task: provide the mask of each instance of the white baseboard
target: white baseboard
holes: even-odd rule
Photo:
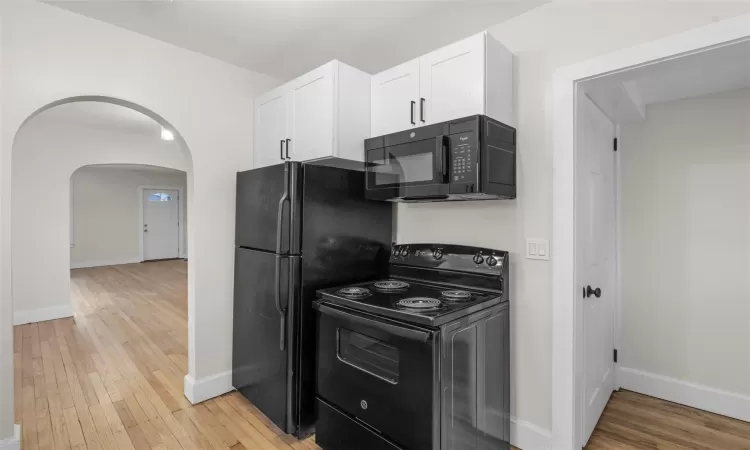
[[[132,259],[120,260],[91,261],[81,262],[71,262],[70,268],[73,269],[108,266],[139,263],[143,261],[137,258]]]
[[[622,388],[669,401],[745,421],[750,421],[750,397],[744,395],[697,384],[634,369],[621,367],[619,371],[618,382]]]
[[[197,404],[234,390],[232,383],[232,370],[206,377],[196,380],[188,374],[184,379],[184,393],[187,399],[193,404]]]
[[[40,322],[69,317],[73,317],[73,309],[71,304],[66,304],[66,305],[30,310],[15,311],[13,316],[14,320],[14,325],[20,325],[30,323]]]
[[[0,441],[0,450],[20,450],[21,448],[20,438],[21,438],[20,428],[20,424],[14,424],[14,436]]]
[[[511,444],[516,448],[523,450],[549,450],[551,447],[551,432],[532,423],[521,420],[511,416]]]

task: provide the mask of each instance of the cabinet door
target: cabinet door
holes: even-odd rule
[[[283,162],[285,155],[282,149],[282,144],[285,148],[287,135],[286,123],[287,119],[285,93],[285,87],[283,86],[258,97],[255,102],[255,111],[254,168],[262,167]]]
[[[329,156],[333,156],[334,146],[333,140],[334,122],[334,73],[336,62],[331,62],[312,71],[296,79],[289,83],[288,104],[288,122],[290,143],[289,152],[291,159],[297,161],[305,161]]]
[[[385,71],[373,76],[371,80],[371,133],[373,137],[404,130],[423,123],[419,121],[419,106],[418,102],[419,90],[419,59],[411,61]]]
[[[436,123],[476,114],[484,114],[485,74],[485,38],[484,33],[471,37],[428,54],[420,58],[420,101],[424,103],[424,123]]]

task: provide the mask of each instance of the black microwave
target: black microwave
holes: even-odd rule
[[[365,140],[366,199],[405,202],[501,199],[512,199],[516,197],[516,129],[483,115],[477,115],[425,126]]]

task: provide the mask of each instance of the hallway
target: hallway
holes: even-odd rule
[[[319,449],[311,439],[299,442],[281,432],[239,394],[231,393],[193,407],[183,395],[183,378],[187,371],[187,262],[178,260],[72,270],[71,275],[71,292],[75,317],[14,327],[15,413],[17,422],[21,422],[23,449],[234,449]]]

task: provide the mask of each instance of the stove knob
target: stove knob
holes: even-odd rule
[[[402,257],[406,257],[409,256],[409,252],[410,250],[408,246],[406,246],[406,247],[402,249],[401,254]]]
[[[476,263],[474,264],[480,264],[484,262],[484,259],[481,254],[477,254],[473,257],[473,261]]]
[[[433,251],[433,258],[437,260],[441,259],[443,256],[443,249],[438,248]]]
[[[488,266],[493,267],[496,265],[497,265],[498,261],[494,256],[489,256],[491,257],[487,258],[487,262]]]
[[[400,247],[396,246],[394,246],[392,250],[392,255],[395,257],[399,256],[400,252]]]

